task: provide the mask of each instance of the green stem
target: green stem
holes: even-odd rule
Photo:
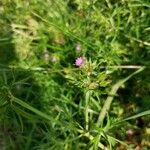
[[[88,132],[89,124],[89,118],[88,114],[89,106],[89,102],[91,94],[91,91],[87,91],[85,97],[85,128]]]
[[[93,139],[95,138],[91,135],[89,134],[91,133],[87,132],[86,133],[82,130],[78,130],[78,131],[81,135],[82,136],[86,137],[91,141],[95,140]],[[103,150],[110,150],[100,142],[98,142],[98,147]]]
[[[113,86],[110,92],[108,97],[107,98],[101,111],[100,112],[97,123],[97,125],[95,126],[100,127],[98,126],[103,125],[103,121],[106,115],[109,110],[114,97],[113,95],[115,95],[117,91],[120,87],[122,85],[132,77],[137,74],[144,70],[145,68],[146,67],[142,67],[136,71],[125,78],[119,81],[115,84]]]

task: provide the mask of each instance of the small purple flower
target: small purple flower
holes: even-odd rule
[[[76,67],[77,66],[80,66],[84,64],[85,60],[84,57],[78,57],[75,62]]]
[[[133,136],[135,132],[133,129],[128,129],[126,133],[127,133],[128,136]]]
[[[81,49],[81,46],[82,45],[78,44],[76,46],[76,50],[78,53]]]

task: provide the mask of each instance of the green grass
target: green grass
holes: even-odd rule
[[[149,140],[150,136],[150,105],[149,101],[150,97],[150,15],[150,4],[149,0],[58,0],[34,0],[30,1],[14,0],[2,0],[0,3],[0,114],[0,146],[2,150],[73,150],[96,150],[103,149],[110,150],[129,149],[133,150],[139,146],[144,150],[148,150],[150,146]],[[75,66],[75,60],[80,57],[84,58],[84,62],[81,67]],[[131,136],[127,134],[130,129],[134,130],[134,134]]]

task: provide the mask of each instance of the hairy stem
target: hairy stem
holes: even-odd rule
[[[122,85],[132,77],[137,74],[144,70],[145,68],[146,67],[142,67],[136,71],[125,78],[120,80],[115,84],[113,86],[110,92],[108,97],[107,98],[101,111],[100,112],[97,122],[97,127],[98,127],[103,124],[103,121],[106,115],[109,110],[114,97],[113,95],[115,95],[117,91],[120,87]]]
[[[89,102],[91,94],[91,91],[87,91],[85,97],[85,128],[88,132],[89,124],[89,115],[88,117],[89,111],[88,113],[89,107]]]

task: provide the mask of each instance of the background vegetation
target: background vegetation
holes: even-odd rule
[[[44,0],[1,0],[0,3],[0,114],[0,149],[5,150],[95,150],[103,149],[124,150],[146,150],[150,149],[150,90],[150,4],[149,0]],[[82,59],[82,63],[77,67],[77,58]]]

